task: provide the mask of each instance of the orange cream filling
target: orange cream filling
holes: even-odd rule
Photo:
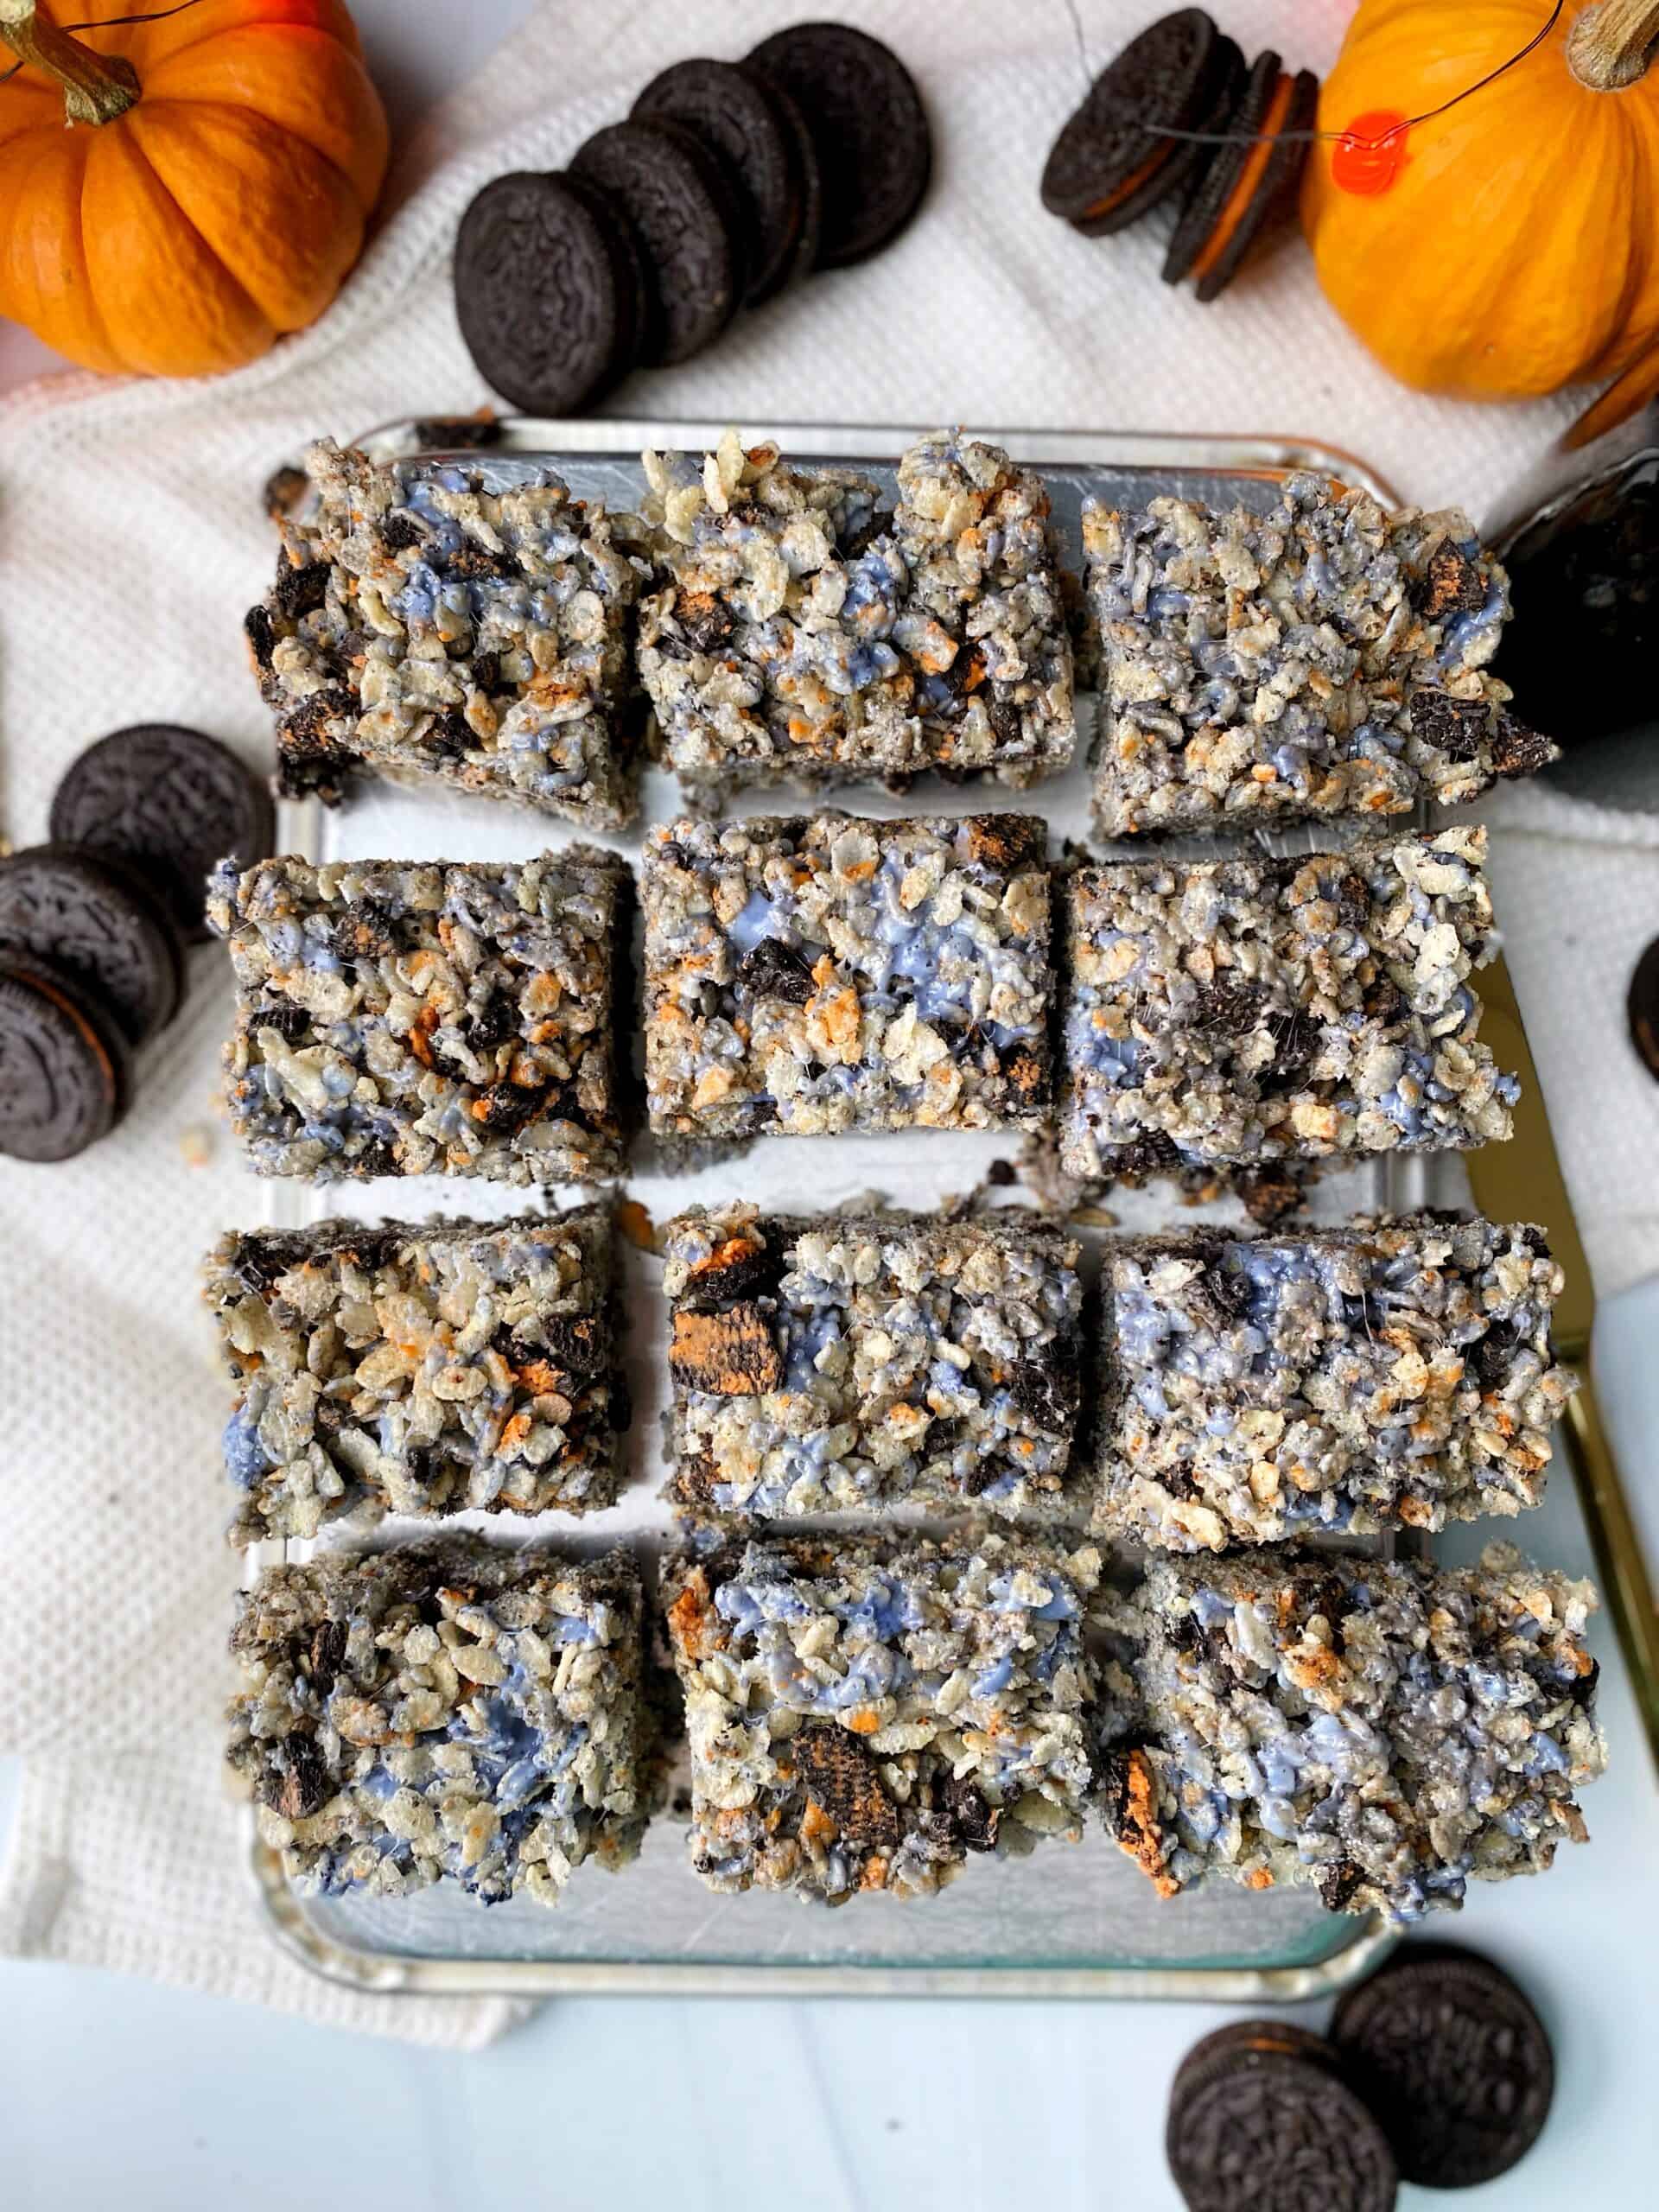
[[[1078,219],[1085,221],[1095,219],[1115,208],[1153,176],[1169,157],[1172,148],[1166,144],[1127,177],[1109,194],[1090,205]]]
[[[1254,198],[1276,148],[1278,134],[1286,124],[1294,87],[1293,76],[1281,72],[1259,128],[1261,140],[1252,147],[1208,239],[1190,273],[1195,281],[1201,283],[1218,261]]]

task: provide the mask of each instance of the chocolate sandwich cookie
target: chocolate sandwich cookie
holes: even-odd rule
[[[1350,2076],[1377,2116],[1404,2179],[1429,2188],[1475,2186],[1503,2174],[1523,2158],[1544,2127],[1554,2094],[1554,2067],[1550,2043],[1535,2010],[1509,1976],[1484,1959],[1449,1945],[1413,1944],[1402,1956],[1340,1999],[1330,2032]]]
[[[646,317],[638,357],[644,366],[672,365],[696,354],[728,324],[742,296],[747,258],[746,220],[736,192],[718,160],[684,126],[660,117],[611,125],[595,134],[575,154],[568,174],[604,189],[626,218],[633,232],[645,273]]]
[[[206,877],[220,859],[234,855],[245,868],[270,855],[275,841],[275,809],[269,791],[228,747],[200,731],[177,725],[145,723],[118,730],[91,746],[72,764],[54,794],[49,818],[53,840],[93,849],[100,857],[126,861],[164,896],[175,926],[187,942],[206,942],[209,935],[204,912]]]
[[[931,129],[915,79],[890,48],[864,33],[835,22],[810,22],[785,29],[760,43],[748,56],[748,65],[795,100],[810,133],[822,179],[823,212],[817,267],[830,269],[850,265],[882,250],[909,224],[925,195],[932,169]]]
[[[1268,49],[1257,57],[1228,128],[1237,140],[1215,149],[1214,157],[1198,175],[1171,241],[1161,274],[1171,284],[1192,276],[1199,300],[1209,303],[1227,287],[1271,219],[1293,200],[1306,162],[1308,141],[1294,134],[1312,130],[1317,118],[1319,79],[1312,72],[1286,73],[1277,54]]]
[[[1398,2177],[1387,2138],[1365,2106],[1343,2080],[1336,2054],[1316,2037],[1288,2022],[1254,2021],[1236,2024],[1203,2039],[1183,2060],[1171,2090],[1165,2146],[1172,2173],[1191,2212],[1388,2212],[1396,2201]]]
[[[1198,142],[1161,135],[1166,130],[1196,131],[1216,127],[1224,93],[1230,106],[1243,73],[1241,52],[1204,10],[1190,7],[1165,16],[1135,38],[1101,73],[1053,144],[1039,188],[1044,207],[1088,236],[1103,236],[1125,228],[1181,187],[1210,150]]]
[[[1633,972],[1627,996],[1627,1016],[1632,1042],[1649,1073],[1659,1080],[1659,938],[1656,938],[1642,954]]]
[[[609,391],[635,365],[639,354],[645,280],[632,230],[609,198],[582,179],[516,171],[495,179],[475,196],[461,220],[455,247],[453,288],[461,333],[477,369],[495,391],[525,412],[552,416],[577,413]]]
[[[73,978],[48,962],[30,958],[0,961],[0,1154],[40,1164],[73,1158],[109,1132],[124,1109],[129,1052],[118,1024]]]
[[[82,994],[108,1008],[129,1045],[137,1047],[164,1026],[176,1012],[182,993],[182,960],[179,940],[164,906],[132,870],[76,845],[49,844],[24,850],[0,861],[0,958],[46,960],[75,981]]]
[[[795,272],[804,215],[804,181],[796,139],[777,98],[760,80],[734,64],[696,58],[673,65],[656,76],[636,99],[631,113],[635,119],[661,118],[679,124],[723,165],[744,206],[750,251],[744,303],[753,305],[779,291]]]
[[[822,238],[823,194],[822,176],[816,144],[800,105],[779,82],[769,79],[746,62],[737,65],[766,91],[789,137],[792,159],[801,184],[801,224],[792,258],[784,281],[788,285],[810,274],[817,264]]]

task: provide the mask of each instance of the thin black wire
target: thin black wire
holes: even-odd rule
[[[179,0],[179,5],[151,12],[105,19],[94,22],[83,22],[58,25],[59,29],[68,34],[160,22],[186,11],[198,3],[198,0]],[[22,69],[26,63],[20,58],[0,75],[1,86]]]
[[[1549,38],[1564,12],[1565,0],[1556,0],[1547,20],[1527,45],[1471,86],[1424,113],[1406,118],[1377,137],[1362,137],[1351,130],[1305,130],[1250,133],[1197,131],[1152,122],[1136,116],[1147,135],[1189,143],[1216,145],[1326,142],[1373,149],[1383,147],[1412,128],[1435,118],[1479,93],[1528,59]],[[1084,51],[1082,27],[1072,0],[1066,0],[1081,54]]]

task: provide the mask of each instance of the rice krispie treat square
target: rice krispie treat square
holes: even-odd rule
[[[1539,1229],[1440,1217],[1248,1240],[1210,1230],[1127,1240],[1109,1249],[1103,1284],[1101,1477],[1096,1527],[1104,1535],[1185,1553],[1334,1531],[1357,1537],[1402,1526],[1431,1530],[1484,1514],[1513,1515],[1541,1501],[1550,1437],[1573,1383],[1554,1359],[1549,1319],[1563,1280]]]
[[[402,1897],[449,1878],[487,1904],[522,1893],[554,1906],[575,1868],[592,1858],[613,1871],[635,1856],[655,1791],[655,1730],[645,1690],[642,1586],[635,1559],[622,1548],[594,1560],[569,1560],[543,1546],[514,1552],[453,1536],[358,1559],[334,1554],[269,1570],[239,1600],[232,1643],[242,1684],[230,1711],[229,1761],[255,1792],[262,1834],[298,1887],[317,1893]]]
[[[238,1395],[223,1439],[226,1472],[240,1495],[232,1541],[314,1537],[326,1521],[391,1513],[428,1520],[465,1510],[587,1513],[614,1503],[622,1480],[621,1440],[629,1413],[620,1367],[610,1215],[597,1205],[556,1216],[493,1224],[450,1220],[418,1224],[329,1222],[296,1231],[228,1231],[208,1256],[206,1292]]]
[[[692,1862],[715,1890],[791,1889],[834,1904],[861,1890],[925,1894],[956,1878],[969,1852],[1024,1852],[1046,1834],[1077,1839],[1092,1774],[1085,1711],[1094,1684],[1082,1620],[1100,1565],[1098,1554],[966,1532],[948,1540],[768,1541],[669,1562],[663,1591],[675,1663],[684,1693],[692,1766]]]
[[[645,453],[658,575],[640,604],[639,664],[671,763],[690,795],[714,798],[732,785],[788,781],[809,786],[941,770],[1023,787],[1070,763],[1076,740],[1071,647],[1048,496],[1040,478],[993,446],[942,431],[911,447],[899,461],[897,507],[884,512],[877,484],[848,467],[798,467],[768,443],[743,450],[734,430],[709,455]]]
[[[1131,515],[1086,502],[1083,514],[1089,601],[1101,638],[1105,677],[1104,726],[1096,787],[1096,819],[1107,837],[1249,826],[1304,817],[1405,813],[1422,801],[1465,802],[1500,778],[1529,774],[1556,756],[1556,748],[1505,712],[1508,688],[1486,674],[1510,610],[1509,579],[1458,511],[1386,512],[1370,494],[1306,473],[1290,477],[1270,514],[1218,513],[1178,498],[1160,498]]]
[[[1079,1396],[1079,1244],[1058,1227],[1017,1211],[947,1222],[906,1213],[762,1217],[752,1205],[692,1210],[667,1226],[664,1289],[670,1303],[675,1472],[668,1493],[682,1507],[772,1518],[880,1509],[896,1503],[988,1509],[1013,1516],[1089,1519],[1068,1478]]]
[[[632,550],[638,523],[570,497],[563,480],[543,464],[485,454],[380,463],[323,440],[306,457],[317,496],[313,512],[280,518],[284,552],[272,591],[247,615],[246,630],[263,696],[276,715],[279,784],[288,796],[315,791],[334,802],[356,770],[414,785],[435,782],[564,815],[593,829],[618,829],[632,817],[631,628],[644,564]]]
[[[211,879],[207,918],[229,942],[238,988],[236,1028],[224,1052],[232,1123],[257,1173],[324,1180],[417,1174],[474,1175],[518,1184],[580,1181],[618,1173],[623,1159],[615,1064],[613,974],[625,946],[631,881],[625,862],[601,852],[576,848],[520,864],[270,860],[243,874],[228,861]]]
[[[646,1084],[652,1128],[682,1135],[813,1135],[911,1128],[1036,1129],[1046,1118],[1051,1087],[1047,1019],[1052,990],[1045,823],[1021,814],[876,822],[828,812],[808,818],[690,819],[652,829],[644,859]]]
[[[1062,885],[1064,1033],[1060,1115],[1062,1164],[1085,1181],[1147,1166],[1469,1147],[1508,1135],[1517,1087],[1477,1037],[1481,1009],[1471,977],[1494,953],[1484,830],[1460,827],[1425,836],[1359,843],[1343,853],[1193,862],[1172,860],[1077,868]]]
[[[1141,1701],[1134,1745],[1107,1753],[1103,1783],[1109,1823],[1119,1841],[1166,1896],[1207,1872],[1260,1888],[1312,1883],[1332,1910],[1380,1910],[1399,1922],[1462,1904],[1468,1879],[1499,1879],[1548,1867],[1560,1840],[1586,1837],[1575,1789],[1603,1771],[1606,1750],[1592,1714],[1597,1670],[1583,1637],[1596,1595],[1589,1584],[1530,1566],[1511,1545],[1490,1545],[1478,1567],[1454,1569],[1285,1550],[1154,1564],[1128,1614]]]

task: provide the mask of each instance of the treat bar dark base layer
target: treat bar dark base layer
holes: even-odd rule
[[[1102,1459],[1097,1529],[1111,1538],[1186,1552],[1338,1531],[1356,1537],[1402,1526],[1430,1529],[1488,1513],[1511,1515],[1541,1502],[1554,1425],[1573,1385],[1554,1358],[1548,1325],[1563,1280],[1538,1230],[1448,1217],[1249,1240],[1211,1231],[1116,1242],[1108,1250],[1103,1282]]]
[[[646,1082],[652,1128],[675,1135],[823,1135],[907,1128],[1039,1128],[1049,1111],[1049,893],[1044,823],[1017,814],[876,822],[828,812],[806,818],[766,817],[723,823],[690,818],[650,831],[644,861]]]
[[[916,1503],[1088,1521],[1089,1500],[1072,1497],[1067,1478],[1079,1395],[1079,1246],[1061,1230],[1022,1214],[945,1223],[907,1214],[768,1218],[741,1204],[683,1215],[667,1228],[664,1291],[669,1300],[675,1471],[668,1494],[680,1506],[771,1518]]]
[[[1575,1791],[1602,1771],[1606,1751],[1592,1713],[1596,1670],[1583,1637],[1594,1595],[1589,1585],[1529,1565],[1511,1546],[1491,1545],[1478,1568],[1453,1570],[1281,1549],[1197,1562],[1158,1560],[1122,1619],[1135,1690],[1116,1717],[1124,1732],[1103,1761],[1103,1800],[1116,1838],[1166,1896],[1207,1872],[1264,1890],[1282,1883],[1313,1884],[1332,1910],[1381,1911],[1398,1922],[1461,1904],[1469,1879],[1498,1879],[1548,1868],[1559,1842],[1586,1836]]]
[[[318,496],[315,518],[280,517],[284,553],[273,588],[247,617],[246,632],[263,696],[277,717],[279,779],[283,791],[337,799],[358,771],[415,784],[434,783],[536,807],[601,830],[622,827],[634,812],[627,736],[632,683],[629,626],[644,563],[601,505],[572,499],[561,479],[540,465],[480,457],[381,464],[325,440],[306,456]]]
[[[965,1534],[944,1543],[895,1539],[862,1542],[773,1541],[687,1555],[668,1566],[663,1589],[674,1661],[684,1693],[692,1770],[692,1865],[715,1890],[786,1889],[837,1904],[861,1891],[912,1895],[936,1891],[960,1872],[971,1853],[1024,1852],[1046,1835],[1077,1836],[1092,1771],[1084,1713],[1092,1685],[1082,1618],[1099,1567],[1099,1554]]]
[[[207,912],[214,928],[229,940],[238,988],[236,1029],[224,1052],[232,1124],[258,1173],[324,1180],[420,1174],[480,1176],[515,1184],[586,1181],[617,1173],[622,1157],[615,1075],[613,981],[631,880],[624,862],[580,846],[519,865],[270,861],[243,874],[229,863],[213,875]]]
[[[206,1292],[238,1396],[223,1439],[226,1471],[241,1497],[232,1534],[237,1543],[315,1536],[324,1522],[350,1514],[361,1522],[386,1512],[424,1519],[474,1509],[515,1514],[592,1511],[614,1503],[622,1477],[621,1434],[629,1417],[618,1358],[610,1215],[598,1206],[499,1226],[461,1221],[377,1226],[337,1222],[296,1232],[229,1232],[207,1261]]]
[[[658,573],[640,605],[639,664],[674,768],[690,794],[716,799],[732,785],[787,782],[805,786],[912,776],[929,769],[1023,786],[1069,764],[1076,741],[1071,653],[1048,493],[1036,473],[1016,468],[1001,449],[941,431],[912,447],[899,461],[897,509],[884,510],[878,484],[852,468],[795,467],[769,442],[744,449],[732,431],[711,455],[646,453],[647,518],[654,526]]]
[[[568,1560],[543,1547],[511,1554],[452,1538],[353,1561],[335,1557],[270,1570],[241,1599],[232,1643],[242,1688],[231,1709],[230,1762],[256,1794],[262,1834],[298,1885],[327,1895],[404,1896],[448,1877],[487,1904],[522,1893],[552,1906],[575,1869],[591,1858],[613,1869],[633,1856],[649,1811],[654,1745],[643,1690],[642,1591],[636,1564],[621,1550],[591,1563]]]
[[[1153,1165],[1241,1163],[1467,1147],[1509,1136],[1516,1079],[1499,1071],[1478,1034],[1481,1009],[1471,978],[1493,953],[1484,829],[1464,828],[1297,858],[1080,867],[1061,884],[1064,1038],[1059,1114],[1062,1166],[1084,1182]]]

